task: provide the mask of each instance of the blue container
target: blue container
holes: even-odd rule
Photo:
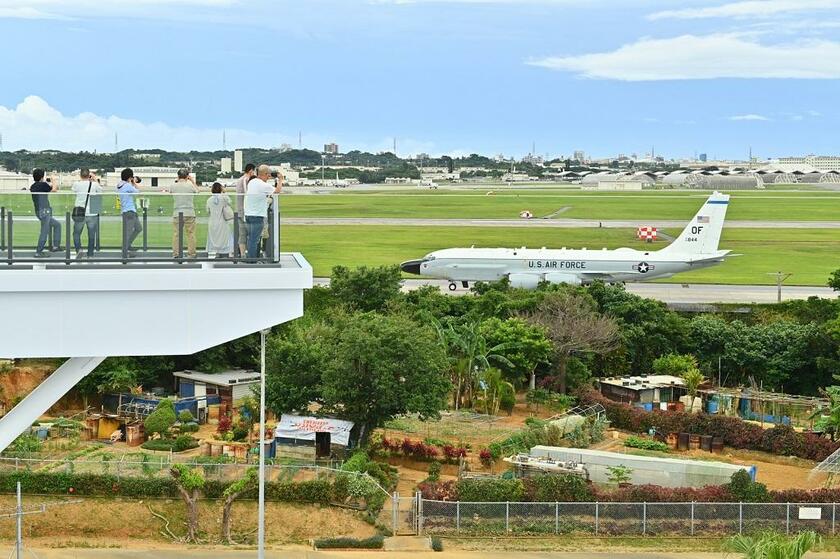
[[[718,412],[719,407],[718,406],[718,402],[713,400],[709,400],[707,403],[707,412],[710,414],[717,414]]]
[[[49,431],[48,428],[40,428],[40,426],[37,430],[37,438],[42,441],[46,440],[48,436]]]
[[[653,403],[645,403],[644,406],[645,411],[651,412],[652,410],[653,412]]]

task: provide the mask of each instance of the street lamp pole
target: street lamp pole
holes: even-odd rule
[[[325,181],[325,162],[326,154],[322,154],[322,186],[324,185]]]
[[[259,474],[258,478],[259,482],[258,497],[258,559],[265,559],[265,427],[266,405],[265,401],[266,383],[266,337],[268,330],[263,328],[260,332],[261,347],[260,406],[259,441]]]

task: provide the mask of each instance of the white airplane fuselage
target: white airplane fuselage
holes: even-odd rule
[[[707,200],[676,240],[663,249],[650,251],[627,248],[593,250],[589,249],[467,248],[452,248],[435,251],[418,260],[403,262],[401,268],[404,272],[432,278],[446,279],[455,282],[495,281],[507,278],[513,287],[534,288],[542,282],[576,284],[587,284],[597,280],[608,282],[637,282],[670,277],[678,273],[705,268],[723,262],[729,250],[719,250],[718,246],[729,199],[728,195],[715,192]]]

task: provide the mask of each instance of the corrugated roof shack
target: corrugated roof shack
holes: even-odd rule
[[[260,376],[258,372],[247,370],[233,370],[217,373],[205,373],[197,371],[187,370],[173,373],[177,383],[176,391],[181,398],[212,396],[218,396],[222,404],[229,408],[237,404],[243,399],[254,394],[252,388],[259,384]]]
[[[668,487],[701,487],[709,485],[722,485],[730,482],[732,474],[745,469],[755,480],[756,466],[737,465],[720,462],[641,456],[586,449],[576,449],[560,447],[536,446],[530,450],[530,456],[582,464],[591,481],[598,483],[608,483],[610,476],[609,467],[622,465],[632,469],[631,480],[633,484],[650,484]]]
[[[679,377],[668,375],[649,375],[645,376],[612,377],[600,379],[599,386],[601,394],[612,400],[637,405],[642,405],[649,410],[667,403],[678,402],[680,397],[686,394],[684,381]]]
[[[292,457],[308,459],[314,459],[331,456],[335,452],[343,452],[350,444],[350,436],[354,426],[353,422],[327,417],[314,417],[283,414],[275,431],[278,457]]]

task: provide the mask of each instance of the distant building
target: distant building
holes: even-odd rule
[[[292,150],[292,148],[291,144],[287,143],[282,143],[279,148],[279,151],[282,153],[287,152]]]
[[[542,156],[531,154],[527,154],[529,155],[523,157],[522,160],[523,163],[527,163],[532,165],[543,166],[544,160]]]
[[[242,172],[243,168],[243,152],[240,150],[234,150],[234,172]]]
[[[329,154],[335,155],[339,153],[339,148],[338,144],[334,143],[324,144],[324,153]]]
[[[707,162],[707,154],[705,153],[701,153],[699,156],[699,160],[702,162]]]
[[[259,384],[260,374],[256,372],[247,370],[235,370],[218,373],[208,373],[186,370],[172,373],[177,383],[177,393],[180,398],[185,398],[207,396],[219,396],[221,403],[230,405],[235,404],[247,397],[253,395],[252,389]]]
[[[586,155],[584,151],[582,150],[575,150],[573,154],[573,158],[572,159],[580,162],[584,162],[586,159]]]
[[[159,161],[161,157],[161,154],[151,153],[135,153],[129,157],[134,160],[151,161]]]
[[[228,174],[232,172],[232,159],[229,157],[225,157],[221,159],[221,174]]]
[[[27,190],[33,181],[31,175],[20,173],[9,172],[4,170],[5,171],[0,171],[0,192]]]
[[[141,178],[140,188],[163,189],[169,189],[177,180],[178,168],[168,167],[161,167],[145,166],[143,167],[132,167],[135,177]],[[106,173],[103,186],[111,188],[115,188],[119,182],[122,169],[116,169],[115,171]]]
[[[782,157],[778,159],[778,163],[785,165],[807,165],[811,166],[817,170],[824,171],[840,171],[840,156],[822,156],[809,155],[800,157]]]
[[[280,172],[283,176],[283,184],[287,186],[296,186],[301,185],[300,172],[291,167],[290,163],[283,163],[278,166],[271,166],[272,170]]]

